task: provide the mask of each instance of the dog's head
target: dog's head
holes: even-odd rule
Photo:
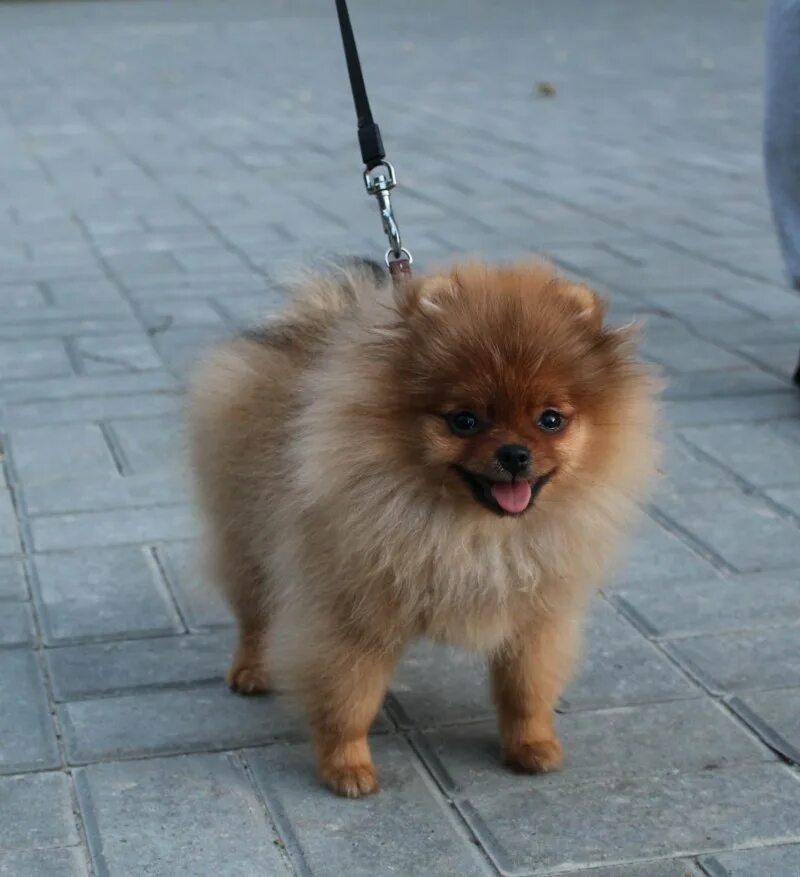
[[[443,274],[404,283],[396,293],[399,321],[389,329],[391,365],[383,390],[387,419],[404,449],[405,463],[422,467],[431,488],[461,504],[472,504],[499,516],[520,516],[534,505],[538,495],[556,498],[559,491],[582,481],[618,478],[626,463],[620,456],[638,431],[645,442],[650,425],[644,400],[650,398],[650,383],[633,355],[629,332],[604,327],[604,302],[587,287],[557,276],[548,265],[536,264],[499,268],[470,263]]]

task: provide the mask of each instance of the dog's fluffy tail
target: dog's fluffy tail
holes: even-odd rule
[[[286,285],[288,305],[280,315],[242,333],[243,338],[270,347],[286,350],[310,349],[320,343],[337,321],[359,307],[366,296],[374,297],[376,289],[388,282],[388,275],[385,269],[375,261],[358,257],[344,257],[330,263],[322,270],[303,272]]]

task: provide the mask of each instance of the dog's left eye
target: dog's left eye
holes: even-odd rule
[[[554,409],[545,409],[539,416],[537,420],[537,425],[543,430],[549,432],[558,432],[564,427],[566,420],[562,414]]]
[[[480,431],[482,425],[480,419],[473,413],[469,411],[458,411],[452,413],[447,416],[447,422],[452,432],[460,436],[470,436]]]

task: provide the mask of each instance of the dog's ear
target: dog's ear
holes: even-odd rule
[[[571,282],[566,282],[562,288],[565,295],[569,299],[578,319],[585,322],[596,330],[601,330],[606,311],[606,301],[589,287],[583,284]]]
[[[457,293],[457,283],[451,275],[441,274],[424,278],[403,280],[394,286],[394,296],[397,307],[403,317],[409,317],[415,313],[420,313],[426,316],[434,316],[441,312],[443,303],[449,298],[454,297]]]

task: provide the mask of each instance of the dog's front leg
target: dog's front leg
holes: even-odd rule
[[[528,772],[543,772],[557,769],[562,763],[562,749],[554,728],[554,706],[571,675],[579,638],[579,626],[573,616],[538,618],[529,628],[521,630],[506,648],[491,659],[490,665],[494,698],[497,709],[503,759],[512,768]]]
[[[312,734],[320,778],[331,790],[343,796],[354,798],[374,792],[378,789],[377,773],[373,764],[367,739],[368,732],[381,705],[394,664],[394,657],[369,650],[359,650],[351,645],[340,648],[336,654],[326,653],[312,679],[307,678],[304,692],[311,723]]]

